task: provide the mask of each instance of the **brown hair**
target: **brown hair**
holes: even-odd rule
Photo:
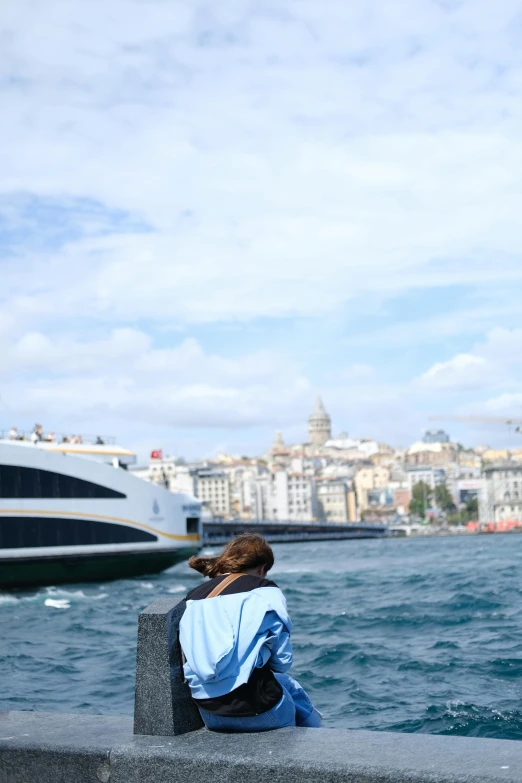
[[[274,563],[273,551],[263,536],[256,534],[244,534],[238,536],[228,543],[217,557],[191,557],[188,562],[189,566],[204,575],[212,578],[225,573],[238,573],[244,570],[264,566],[266,573],[271,569]]]

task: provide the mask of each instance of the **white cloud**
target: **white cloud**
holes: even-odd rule
[[[253,188],[248,165],[243,166],[236,151],[193,152],[194,160],[206,158],[218,181],[228,182],[226,190],[194,194],[191,200],[177,183],[191,179],[188,161],[173,166],[170,178],[149,190],[145,173],[130,154],[131,165],[141,186],[136,202],[126,206],[141,213],[155,228],[151,233],[94,237],[73,242],[57,253],[53,250],[54,266],[37,286],[24,279],[27,300],[49,320],[83,310],[86,314],[120,321],[129,311],[136,317],[190,324],[229,320],[248,320],[261,316],[323,315],[347,301],[370,293],[397,292],[411,287],[469,283],[471,265],[475,284],[522,282],[522,265],[505,262],[500,267],[490,263],[489,253],[503,256],[518,252],[522,236],[517,215],[522,167],[516,140],[502,151],[503,139],[485,138],[470,156],[468,136],[408,139],[379,136],[346,148],[335,143],[323,148],[301,145],[299,159],[289,159],[283,171],[266,171]],[[494,205],[489,194],[471,204],[468,194],[459,194],[453,181],[465,179],[471,189],[479,189],[484,173],[480,165],[487,156],[509,161],[511,182],[506,186],[490,182]],[[402,180],[383,190],[374,177],[366,178],[362,171],[380,158],[391,161],[403,172]],[[143,162],[147,169],[170,168],[159,152]],[[179,226],[179,213],[188,206],[194,207],[198,219]],[[97,178],[82,191],[93,198],[104,198]],[[443,264],[433,259],[469,256],[468,264]],[[428,195],[423,193],[427,181],[437,185]],[[502,230],[511,213],[514,219],[507,232]],[[145,136],[141,144],[147,149],[152,143]],[[413,203],[405,209],[406,192]],[[260,209],[257,196],[262,194],[264,203]],[[212,190],[201,170],[201,180]],[[162,214],[168,203],[169,215]]]
[[[480,389],[497,389],[519,384],[521,380],[519,369],[522,362],[522,329],[509,329],[497,327],[489,331],[483,341],[475,345],[472,352],[457,354],[450,360],[436,363],[421,375],[418,383],[427,389],[444,389],[450,391],[466,391]],[[500,397],[502,404],[517,396],[506,391]],[[484,402],[485,407],[491,407],[492,402]]]
[[[489,411],[507,415],[508,416],[514,416],[518,418],[522,418],[522,393],[518,393],[506,393],[502,394],[497,397],[486,400],[483,407]]]
[[[447,340],[455,337],[472,339],[478,334],[496,331],[498,323],[504,320],[516,321],[520,313],[520,293],[516,286],[502,291],[494,300],[489,296],[483,301],[475,302],[463,297],[456,306],[435,315],[427,315],[422,312],[422,306],[418,308],[419,313],[417,317],[399,321],[381,328],[362,332],[356,332],[344,338],[343,344],[347,346],[365,346],[384,345],[396,348],[410,347],[428,343],[446,346]],[[382,303],[377,299],[377,310]],[[440,296],[444,301],[444,293]]]
[[[421,382],[430,388],[447,389],[468,389],[483,385],[489,381],[487,369],[487,361],[482,357],[469,354],[459,354],[448,361],[435,364],[421,376]]]
[[[153,228],[148,234],[121,233],[70,241],[62,251],[49,251],[53,261],[44,280],[24,280],[27,297],[18,304],[50,320],[79,312],[118,321],[127,315],[185,323],[329,313],[347,300],[368,294],[469,281],[471,268],[476,284],[521,280],[519,208],[522,158],[515,119],[521,111],[507,83],[520,75],[507,25],[516,11],[516,3],[503,2],[497,15],[501,45],[482,39],[491,16],[482,5],[469,2],[449,12],[433,3],[402,0],[391,17],[382,4],[330,2],[321,15],[309,4],[289,2],[278,13],[265,3],[256,8],[238,0],[219,9],[202,2],[189,9],[180,3],[112,1],[106,5],[49,3],[46,10],[27,0],[5,18],[12,83],[4,99],[4,121],[0,134],[6,169],[1,184],[2,192],[85,197],[137,214]],[[491,255],[507,258],[515,253],[515,263],[490,264]],[[493,78],[498,59],[507,63],[505,76]],[[25,263],[41,265],[42,253]]]
[[[136,357],[146,353],[152,340],[147,335],[135,329],[114,329],[108,338],[95,341],[79,341],[69,337],[52,339],[43,334],[35,332],[25,334],[22,338],[5,348],[0,373],[7,373],[13,370],[21,371],[40,371],[44,370],[50,374],[70,375],[74,373],[101,370],[111,371],[122,366],[131,366],[135,363]]]
[[[275,351],[261,351],[233,358],[206,354],[196,340],[189,338],[172,348],[155,349],[147,335],[137,330],[117,328],[105,338],[93,341],[79,341],[69,337],[52,340],[39,333],[29,333],[6,349],[1,370],[8,383],[6,397],[11,407],[21,415],[28,416],[38,410],[40,417],[61,417],[97,420],[110,417],[140,423],[149,422],[181,427],[232,427],[265,424],[275,425],[282,419],[295,419],[294,405],[307,404],[311,394],[310,385],[296,364],[291,364]]]
[[[15,371],[19,373],[45,369],[51,375],[64,376],[95,371],[113,375],[124,371],[140,376],[160,376],[164,378],[179,378],[185,381],[198,382],[211,378],[221,382],[245,383],[275,381],[278,376],[288,375],[293,377],[298,370],[296,364],[291,364],[275,351],[264,350],[230,359],[219,355],[207,355],[196,339],[186,338],[172,348],[154,349],[150,336],[136,329],[122,328],[113,330],[106,337],[95,340],[80,340],[67,336],[52,339],[40,333],[29,333],[6,347],[0,372],[9,373]]]
[[[517,365],[522,363],[522,329],[509,329],[498,327],[489,332],[486,340],[483,344],[478,346],[477,350],[482,354],[492,360],[508,365]]]

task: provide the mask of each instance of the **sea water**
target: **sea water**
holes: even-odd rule
[[[294,676],[305,686],[320,711],[325,714],[325,726],[522,739],[522,592],[521,585],[522,535],[484,536],[347,541],[275,545],[276,564],[270,575],[285,592],[293,622]],[[183,562],[163,574],[96,584],[79,584],[0,594],[0,709],[130,714],[133,708],[137,613],[162,594],[180,598],[202,579]]]

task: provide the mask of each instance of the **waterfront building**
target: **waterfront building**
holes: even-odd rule
[[[348,522],[355,522],[359,520],[359,515],[357,505],[357,501],[356,494],[353,482],[350,482],[347,494],[348,514]]]
[[[367,498],[368,508],[372,510],[384,512],[390,512],[394,510],[395,494],[392,487],[387,486],[382,488],[375,488],[368,491]]]
[[[354,482],[359,512],[366,511],[369,507],[369,491],[376,489],[382,489],[388,486],[390,476],[390,472],[388,468],[378,465],[371,464],[362,467],[356,472]]]
[[[370,458],[379,453],[381,448],[380,444],[376,441],[372,439],[362,439],[358,441],[358,450],[364,454],[366,458]]]
[[[479,498],[479,520],[483,523],[500,522],[512,520],[522,520],[522,464],[510,461],[506,461],[493,464],[489,464],[485,466],[482,473],[483,481],[483,490]]]
[[[446,471],[442,468],[431,466],[407,466],[406,471],[408,486],[410,493],[417,482],[422,482],[426,484],[432,489],[439,485],[445,484],[446,480]]]
[[[394,486],[392,484],[394,491],[394,506],[396,513],[402,516],[408,513],[409,508],[409,504],[412,498],[411,492],[408,487],[402,486]]]
[[[464,449],[458,452],[457,459],[458,464],[461,468],[476,469],[480,472],[481,467],[482,463],[481,457],[475,451],[471,449]]]
[[[357,463],[368,461],[368,456],[356,446],[351,449],[334,451],[334,449],[326,446],[320,448],[320,454],[325,456],[328,460],[338,461],[340,460],[344,463],[353,465]]]
[[[343,452],[357,449],[359,441],[348,437],[348,435],[343,433],[336,438],[331,438],[324,443],[325,450],[326,449],[332,450],[333,453],[342,451]]]
[[[477,478],[473,479],[466,479],[458,480],[457,483],[455,492],[453,493],[458,505],[467,503],[470,499],[478,498],[479,500],[485,488],[484,480]]]
[[[273,519],[283,521],[289,519],[289,500],[288,475],[285,470],[281,469],[275,471],[272,475],[272,479],[270,487],[271,515]]]
[[[173,482],[179,462],[179,458],[170,456],[163,456],[161,451],[153,451],[148,466],[134,466],[129,469],[135,476],[173,491],[177,491]],[[193,487],[188,489],[178,490],[181,491],[187,491],[193,494]]]
[[[411,465],[433,465],[444,466],[452,462],[456,462],[458,457],[458,449],[456,444],[436,442],[434,443],[427,443],[420,441],[413,444],[407,449],[405,457],[406,462]]]
[[[197,497],[198,486],[197,485],[197,468],[185,465],[177,465],[175,471],[169,481],[169,489],[172,491],[177,491],[190,492]]]
[[[483,486],[483,481],[481,478],[481,467],[469,466],[465,466],[459,465],[449,466],[446,470],[446,478],[445,483],[448,489],[451,493],[457,506],[468,501],[470,499],[479,496]]]
[[[272,517],[272,508],[271,477],[270,472],[266,471],[256,476],[251,485],[251,517],[252,521],[269,521]]]
[[[507,450],[503,449],[488,449],[482,453],[482,463],[491,462],[495,463],[507,461],[512,462],[522,462],[522,449]]]
[[[316,481],[314,476],[301,473],[290,473],[281,469],[273,471],[271,485],[271,503],[272,519],[283,521],[287,520],[299,522],[310,521],[317,518],[317,500]]]
[[[236,470],[233,475],[234,479],[233,488],[233,509],[235,512],[237,503],[237,510],[236,515],[245,520],[252,520],[252,497],[255,478],[258,474],[260,468],[256,465]]]
[[[318,510],[319,518],[331,523],[344,523],[355,520],[349,520],[348,495],[348,489],[347,484],[344,480],[334,479],[319,479],[317,482],[317,492]]]
[[[369,455],[371,462],[375,465],[380,465],[392,468],[398,461],[399,457],[396,451],[391,447],[386,444],[379,443],[377,452]]]
[[[422,438],[422,442],[426,444],[443,443],[449,443],[450,439],[449,435],[443,430],[427,430]]]
[[[288,465],[291,453],[291,447],[285,444],[282,435],[280,431],[276,431],[273,443],[271,447],[265,455],[266,460],[271,464],[284,466]]]
[[[493,449],[487,448],[481,455],[483,462],[487,462],[496,463],[502,461],[508,461],[510,458],[510,452],[505,449]]]
[[[265,519],[266,503],[259,505],[256,495],[257,480],[262,476],[268,476],[268,470],[264,464],[253,459],[238,459],[225,470],[229,478],[231,490],[231,513],[233,517],[248,521],[258,519]]]
[[[167,456],[163,457],[161,451],[154,451],[151,456],[149,466],[136,468],[131,471],[137,476],[167,489],[172,492],[186,492],[198,498],[211,515],[229,518],[232,514],[232,490],[227,468],[214,469],[206,463],[194,463],[190,465],[184,464],[179,458]]]
[[[195,479],[196,495],[203,503],[207,505],[215,516],[228,518],[231,514],[231,488],[229,478],[226,472],[221,470],[205,469],[201,469],[196,472]]]
[[[309,439],[310,445],[314,448],[322,447],[327,441],[331,439],[331,421],[330,417],[326,411],[320,396],[318,396],[313,410],[309,417],[308,423]]]

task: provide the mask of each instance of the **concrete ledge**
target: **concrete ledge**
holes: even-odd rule
[[[310,783],[480,783],[499,781],[520,781],[522,777],[522,742],[362,731],[298,729],[283,729],[265,733],[222,735],[202,729],[177,736],[143,736],[133,734],[132,718],[50,713],[0,712],[0,782],[5,783],[126,783],[294,783],[301,780]]]

